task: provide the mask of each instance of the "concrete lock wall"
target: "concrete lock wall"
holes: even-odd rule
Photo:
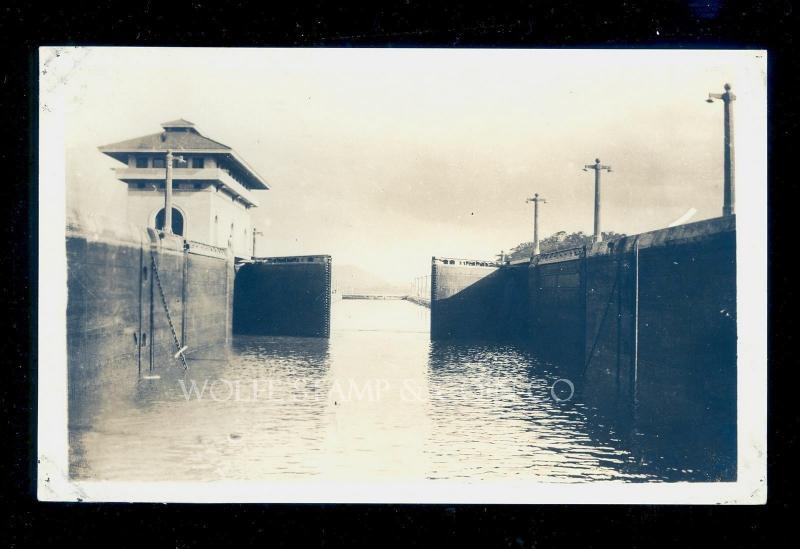
[[[729,415],[734,410],[736,389],[736,269],[735,220],[732,216],[633,236],[596,246],[589,250],[585,268],[586,308],[585,372],[587,390],[597,401],[616,402],[618,407],[634,406],[639,424],[658,424],[665,414],[672,415],[677,408],[689,422],[714,414]]]
[[[186,258],[186,307],[184,345],[188,346],[189,353],[196,349],[223,346],[230,342],[232,335],[232,317],[234,282],[234,271],[232,258],[228,250],[197,243],[189,242]],[[220,260],[224,260],[226,264],[224,269],[220,269]]]
[[[600,335],[594,354],[588,354],[587,387],[604,387],[617,393],[620,406],[634,404],[637,423],[645,427],[660,427],[665,417],[675,416],[675,410],[680,410],[681,424],[671,421],[677,428],[697,428],[699,422],[721,425],[723,417],[730,420],[726,426],[735,441],[736,369],[736,243],[735,218],[729,217],[629,237],[616,243],[617,289],[615,294],[609,293],[608,301],[618,308],[618,318],[601,326],[599,307],[590,309],[598,334],[609,331],[605,336]],[[590,277],[588,284],[593,288],[598,277]],[[611,347],[616,347],[620,351],[612,354]],[[616,321],[615,329],[608,325]]]
[[[528,269],[529,319],[529,337],[538,342],[542,353],[548,358],[570,362],[583,362],[586,322],[586,290],[584,285],[585,251],[582,247],[539,256],[536,264],[531,264]]]
[[[238,334],[299,336],[308,337],[330,337],[331,279],[331,256],[293,256],[288,257],[258,258],[237,268],[233,312],[233,331]]]
[[[501,264],[496,262],[434,257],[432,261],[431,280],[431,339],[477,338],[488,339],[524,334],[527,326],[526,312],[527,308],[527,264],[508,266],[501,269]]]
[[[223,250],[185,242],[178,237],[166,236],[162,238],[154,231],[131,226],[113,230],[98,228],[84,222],[72,220],[67,227],[67,334],[69,421],[71,427],[79,427],[89,420],[93,411],[112,395],[130,397],[136,392],[131,389],[142,376],[182,372],[182,362],[174,357],[177,350],[158,287],[160,281],[179,343],[187,346],[187,356],[229,341],[233,259]],[[157,266],[158,279],[153,268],[154,261]]]
[[[643,432],[697,434],[702,447],[714,448],[719,455],[736,456],[736,244],[735,218],[731,216],[645,233],[587,247],[539,255],[527,266],[526,284],[519,284],[513,274],[519,266],[475,265],[435,259],[432,271],[431,316],[432,339],[479,337],[518,339],[536,348],[538,354],[571,367],[579,391],[592,406],[613,416],[631,418]],[[508,305],[526,302],[526,312],[521,315]],[[526,332],[521,338],[519,327],[527,324]],[[527,299],[515,299],[521,290]]]
[[[736,478],[736,271],[735,217],[726,217],[633,236],[595,246],[587,251],[584,285],[586,289],[586,335],[584,373],[582,388],[585,400],[596,409],[613,417],[626,417],[644,435],[658,435],[650,441],[662,441],[670,447],[661,449],[664,455],[691,455],[690,461],[701,463],[721,479]]]

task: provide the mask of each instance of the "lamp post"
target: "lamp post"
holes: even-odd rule
[[[166,161],[165,165],[166,169],[165,186],[165,195],[164,222],[163,231],[168,234],[172,234],[172,172],[173,154],[171,150],[168,150],[166,154]]]
[[[546,199],[538,197],[540,196],[536,193],[533,198],[526,199],[526,203],[534,202],[534,231],[533,250],[532,255],[537,255],[540,253],[539,234],[538,226],[539,210],[539,203],[547,203]]]
[[[261,231],[258,231],[254,226],[253,231],[253,246],[252,257],[256,257],[256,237],[257,235],[261,235],[265,234]]]
[[[603,169],[610,173],[612,170],[611,166],[602,165],[599,158],[595,160],[595,164],[585,165],[582,171],[589,171],[589,169],[595,170],[595,192],[594,215],[594,242],[602,242],[602,237],[600,219],[600,202],[601,198],[600,185],[600,174]]]
[[[725,92],[720,94],[710,93],[706,102],[713,103],[715,99],[723,100],[724,106],[724,165],[723,216],[729,216],[735,213],[734,141],[733,130],[733,118],[732,103],[737,98],[731,91],[731,85],[727,83],[724,86]]]
[[[165,196],[164,219],[164,224],[163,231],[168,234],[172,234],[172,188],[173,176],[172,172],[173,168],[173,160],[176,159],[181,162],[185,161],[182,156],[174,156],[172,150],[168,149],[166,153],[166,159]]]

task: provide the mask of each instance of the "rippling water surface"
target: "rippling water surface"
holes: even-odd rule
[[[589,421],[583,404],[570,396],[571,389],[554,369],[519,347],[500,344],[430,342],[428,310],[407,301],[335,301],[331,339],[236,336],[227,357],[223,349],[192,359],[187,375],[176,369],[161,379],[139,382],[134,398],[110,398],[97,410],[90,425],[72,434],[72,474],[82,478],[125,480],[280,480],[313,477],[326,480],[521,479],[529,481],[650,480],[659,478],[631,456],[612,429]]]

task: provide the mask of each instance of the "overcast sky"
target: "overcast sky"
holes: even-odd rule
[[[42,101],[56,93],[66,100],[67,207],[98,214],[124,210],[125,185],[115,180],[111,167],[120,165],[97,151],[98,146],[161,131],[160,123],[181,117],[194,122],[201,133],[234,148],[271,184],[271,190],[256,193],[262,205],[253,211],[256,226],[265,232],[258,245],[258,255],[331,254],[336,263],[357,265],[399,284],[428,271],[432,255],[486,259],[532,237],[532,208],[524,199],[537,192],[548,200],[541,211],[541,229],[544,236],[560,230],[592,232],[593,175],[580,169],[598,157],[615,171],[603,177],[603,229],[629,234],[664,227],[695,207],[693,221],[719,216],[722,204],[722,106],[705,103],[708,92],[721,92],[723,83],[730,80],[736,93],[737,135],[748,130],[748,119],[739,113],[762,109],[766,79],[758,52],[342,49],[290,50],[154,49],[93,48],[65,51],[59,60],[59,78],[43,82]]]

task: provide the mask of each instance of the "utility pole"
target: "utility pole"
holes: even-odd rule
[[[583,171],[589,171],[589,169],[595,170],[595,192],[594,215],[594,240],[596,243],[602,241],[601,225],[600,220],[600,206],[601,202],[600,179],[600,174],[603,169],[610,173],[612,172],[612,166],[602,165],[599,158],[595,159],[595,164],[585,165]]]
[[[181,162],[185,161],[182,156],[174,156],[172,151],[170,148],[166,153],[166,159],[165,196],[164,219],[164,224],[163,231],[168,234],[172,234],[172,208],[173,160],[175,159]]]
[[[171,150],[168,150],[166,154],[166,167],[165,190],[164,224],[163,231],[168,234],[172,234],[172,184],[173,154]]]
[[[538,193],[536,193],[533,198],[526,199],[526,203],[534,202],[534,231],[533,250],[532,255],[537,255],[540,253],[539,234],[538,224],[539,214],[539,203],[547,203],[546,199],[539,197]]]
[[[723,216],[735,215],[735,188],[734,165],[734,146],[732,102],[737,98],[731,91],[731,85],[727,83],[724,86],[725,92],[721,94],[709,93],[707,103],[713,103],[715,99],[723,100],[724,106],[724,165]]]
[[[252,256],[256,258],[256,239],[257,235],[261,235],[265,234],[261,231],[258,231],[254,226],[253,229],[253,241],[252,248],[253,246]]]

